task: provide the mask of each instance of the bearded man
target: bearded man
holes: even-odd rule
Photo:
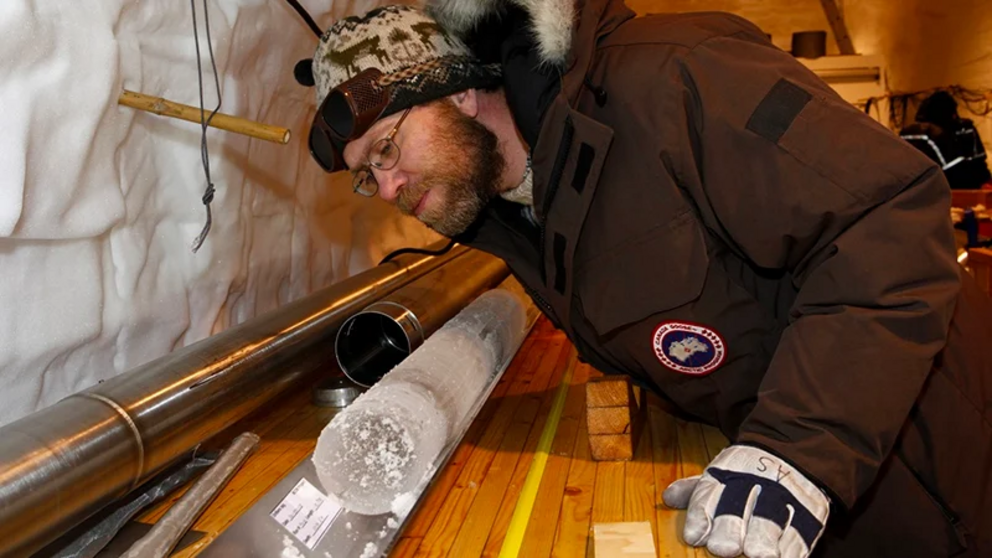
[[[393,5],[339,21],[324,34],[312,64],[318,107],[309,138],[313,157],[327,172],[350,169],[355,192],[385,199],[442,234],[502,258],[551,321],[568,335],[581,357],[606,373],[628,374],[686,415],[719,427],[732,443],[699,476],[676,481],[663,492],[666,505],[687,509],[682,539],[717,556],[780,557],[992,556],[992,304],[956,262],[947,180],[929,159],[850,105],[792,56],[776,48],[756,26],[731,14],[703,13],[638,17],[619,0],[482,0],[432,2],[426,11]]]

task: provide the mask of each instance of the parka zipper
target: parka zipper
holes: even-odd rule
[[[552,306],[535,290],[529,286],[526,282],[518,277],[518,281],[526,293],[531,297],[542,312],[547,316],[560,328],[560,321],[557,315],[553,310]],[[521,232],[504,221],[502,217],[498,215],[494,215],[494,221],[510,234],[521,237],[528,245],[533,245],[533,238]],[[542,245],[536,247],[536,255],[539,275],[543,269],[543,258]],[[543,224],[539,228],[543,237]]]
[[[556,323],[560,323],[560,321],[549,303],[535,291],[521,281],[519,283],[523,286],[525,291],[535,302],[542,312]]]

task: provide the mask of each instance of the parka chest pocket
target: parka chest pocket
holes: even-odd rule
[[[706,245],[702,230],[691,209],[687,208],[673,219],[621,243],[612,249],[593,256],[577,265],[575,293],[582,314],[599,336],[605,336],[623,326],[638,322],[651,315],[667,311],[689,303],[696,299],[702,291],[707,274],[708,260]]]

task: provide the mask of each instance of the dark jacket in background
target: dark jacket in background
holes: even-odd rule
[[[992,178],[987,163],[987,155],[979,134],[973,122],[968,119],[957,119],[940,125],[928,122],[916,122],[903,128],[899,135],[941,167],[952,189],[979,189],[992,182]]]

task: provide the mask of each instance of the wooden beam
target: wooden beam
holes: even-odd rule
[[[831,26],[841,54],[848,55],[856,54],[851,37],[848,32],[843,16],[836,0],[820,0],[828,21]]]
[[[591,407],[587,409],[587,424],[588,434],[594,435],[605,434],[629,434],[631,426],[631,412],[630,407],[626,406],[621,407]]]
[[[646,418],[640,388],[633,385],[629,376],[605,376],[590,379],[586,384],[586,419],[591,459],[595,461],[627,461],[633,459]]]
[[[586,385],[587,407],[593,408],[604,407],[627,407],[634,398],[633,387],[629,377],[624,375],[612,375],[591,379]]]

